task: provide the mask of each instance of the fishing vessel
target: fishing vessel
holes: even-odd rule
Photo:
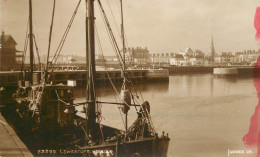
[[[49,37],[49,42],[47,55],[48,55],[45,66],[45,70],[40,73],[38,72],[34,72],[34,54],[33,41],[36,43],[34,38],[32,24],[32,0],[29,0],[29,32],[26,36],[26,40],[29,40],[30,64],[30,68],[29,72],[24,71],[23,66],[21,69],[21,79],[19,82],[19,86],[17,90],[13,95],[16,101],[15,105],[9,105],[6,116],[14,122],[15,126],[22,136],[24,136],[24,141],[28,141],[36,149],[44,148],[55,149],[66,147],[71,147],[75,145],[74,141],[78,141],[76,135],[78,131],[77,120],[74,116],[76,112],[75,110],[73,92],[73,85],[55,84],[52,83],[50,78],[51,70],[51,65],[49,61],[49,57],[51,44],[52,29],[54,16],[52,17],[50,32]],[[37,45],[35,45],[38,54],[39,64],[41,64],[39,57]],[[55,2],[54,0],[53,15],[54,15],[55,7]],[[23,63],[25,59],[25,55],[24,54]]]
[[[117,90],[117,94],[121,96],[121,103],[118,103],[125,118],[125,130],[120,130],[107,126],[101,124],[100,119],[100,114],[97,109],[100,102],[97,101],[95,90],[95,55],[94,18],[94,0],[87,0],[87,16],[86,20],[87,36],[87,55],[88,63],[87,61],[88,73],[87,78],[88,82],[86,98],[87,102],[85,106],[87,111],[85,128],[87,143],[86,145],[79,148],[87,150],[91,153],[95,152],[99,154],[103,152],[103,154],[118,156],[167,156],[167,152],[170,138],[169,140],[168,134],[163,134],[160,138],[154,129],[150,114],[150,106],[148,101],[138,104],[135,100],[137,99],[131,91],[131,79],[128,74],[125,65],[125,46],[122,1],[120,1],[121,7],[121,34],[123,46],[122,51],[122,56],[119,50],[103,7],[100,0],[97,1],[110,35],[113,40],[113,44],[117,51],[117,57],[121,62],[122,68],[121,66],[123,82],[120,94]],[[136,110],[137,118],[133,124],[128,127],[127,118],[128,112],[131,107],[138,107],[140,110]],[[112,102],[107,104],[113,104]]]
[[[139,94],[135,91],[133,83],[125,65],[125,55],[126,51],[123,18],[123,7],[122,0],[120,1],[121,11],[121,26],[122,50],[120,50],[118,45],[114,36],[104,9],[100,0],[95,1],[99,7],[117,57],[120,62],[121,73],[123,80],[121,91],[117,91],[111,80],[109,80],[114,90],[120,98],[120,102],[111,102],[99,101],[97,96],[95,83],[96,78],[95,57],[95,31],[94,0],[87,0],[86,3],[86,78],[86,101],[81,103],[74,103],[73,90],[73,85],[56,84],[52,84],[50,77],[52,64],[49,63],[49,56],[52,27],[54,16],[55,4],[55,0],[54,3],[47,58],[44,74],[38,84],[34,84],[31,82],[29,86],[21,86],[15,95],[18,103],[16,110],[20,117],[32,131],[34,135],[51,148],[72,148],[82,151],[84,156],[93,156],[138,157],[166,157],[170,139],[167,133],[163,132],[162,135],[158,135],[154,128],[150,113],[150,103],[140,98]],[[124,115],[123,123],[125,130],[118,129],[107,125],[102,124],[102,113],[100,110],[100,104],[113,105],[118,105],[120,114]],[[128,110],[135,108],[137,118],[132,124],[128,125]],[[74,18],[81,0],[79,0],[75,11],[72,18]],[[84,116],[78,114],[79,112],[84,113]],[[111,78],[107,72],[106,77]],[[68,26],[70,28],[71,22]]]

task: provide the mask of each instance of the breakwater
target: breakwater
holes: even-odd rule
[[[165,69],[168,69],[170,74],[178,74],[193,73],[211,73],[213,72],[213,68],[215,67],[198,66],[199,67],[195,66],[183,66],[179,67],[176,66],[172,67],[165,67]]]
[[[130,69],[132,70],[128,70],[128,77],[130,77],[135,80],[140,81],[168,81],[169,79],[169,71],[166,69]],[[79,85],[84,85],[86,81],[86,71],[82,70],[76,70],[72,71],[55,71],[51,73],[50,80],[54,83],[67,83],[67,80],[75,80],[78,86]],[[118,82],[122,80],[121,71],[119,70],[114,69],[112,70],[97,70],[96,73],[96,81],[99,82],[109,82],[110,79],[113,82]],[[0,72],[0,86],[13,86],[18,85],[18,81],[22,78],[22,73],[18,71],[11,72],[7,71],[9,72]],[[38,79],[41,78],[41,72],[37,70],[34,74]]]
[[[186,66],[180,67],[174,66],[176,67],[166,67],[163,69],[168,69],[170,75],[187,74],[199,74],[208,73],[213,74],[214,68],[221,68],[225,69],[226,68],[228,69],[233,68],[237,69],[237,76],[244,77],[260,77],[260,68],[257,68],[253,66]]]

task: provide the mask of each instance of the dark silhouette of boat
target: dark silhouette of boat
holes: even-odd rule
[[[87,62],[86,79],[87,84],[86,91],[86,102],[74,104],[73,90],[73,86],[61,84],[52,84],[49,77],[51,72],[48,68],[52,67],[47,57],[45,72],[41,80],[37,84],[33,85],[32,77],[33,73],[31,73],[31,84],[26,86],[21,85],[14,95],[17,101],[16,110],[22,122],[22,126],[29,129],[35,138],[39,139],[38,143],[42,144],[46,147],[54,149],[57,148],[62,148],[79,150],[80,154],[72,154],[72,155],[95,156],[136,157],[166,157],[170,139],[164,131],[160,137],[155,130],[150,115],[150,105],[148,101],[143,101],[141,104],[139,97],[133,93],[133,87],[131,79],[127,72],[125,65],[125,44],[123,24],[123,19],[122,0],[121,3],[121,24],[122,32],[123,50],[120,51],[114,37],[101,2],[97,0],[99,6],[118,58],[120,62],[123,80],[121,91],[119,92],[114,88],[120,98],[121,102],[102,102],[97,100],[95,82],[96,73],[95,64],[95,33],[94,0],[86,0],[87,9],[86,18],[86,64]],[[102,124],[101,119],[102,114],[98,109],[99,104],[119,105],[120,111],[125,117],[123,122],[125,126],[125,130],[121,130]],[[127,115],[130,108],[136,108],[137,118],[129,127],[128,125]],[[77,112],[86,113],[83,117],[78,115]],[[80,0],[74,13],[75,14],[77,10],[81,0]],[[50,38],[51,40],[52,25],[51,23]],[[54,12],[53,8],[52,23],[53,23]],[[76,111],[77,105],[81,109]],[[54,1],[54,9],[55,7],[55,0]],[[114,86],[111,80],[112,87]],[[106,75],[109,77],[108,72]]]

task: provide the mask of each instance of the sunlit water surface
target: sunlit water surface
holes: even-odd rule
[[[255,157],[256,148],[252,147],[245,147],[242,141],[242,137],[247,133],[250,124],[250,120],[258,101],[253,81],[253,78],[237,78],[217,77],[210,74],[196,74],[194,75],[182,75],[170,76],[169,82],[147,83],[138,84],[137,89],[140,90],[144,99],[150,102],[151,108],[151,115],[155,129],[160,135],[162,131],[168,132],[171,139],[169,147],[168,156],[177,157],[223,157],[228,156],[228,150],[238,150],[251,151],[254,153],[234,154],[229,154],[229,156],[238,157],[242,156],[251,157]],[[102,111],[103,118],[102,123],[122,129],[124,128],[121,116],[117,106],[103,104]],[[112,87],[99,84],[97,92],[100,101],[117,101]],[[77,102],[85,101],[85,88],[78,88],[74,91]],[[129,114],[129,125],[136,119],[135,109],[132,108]],[[121,87],[117,86],[118,90]]]

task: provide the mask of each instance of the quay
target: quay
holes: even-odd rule
[[[21,157],[33,157],[32,153],[30,152],[26,146],[20,139],[15,132],[7,122],[0,112],[0,151],[0,156],[5,157],[16,157],[14,156]]]
[[[239,67],[241,66],[235,66],[231,67],[227,67],[215,68],[213,70],[213,74],[216,75],[229,75],[241,77],[258,77],[256,78],[260,77],[260,69],[259,67],[249,66]]]
[[[237,68],[237,76],[242,76],[253,77],[255,71],[260,71],[260,68],[254,68],[254,66],[223,66],[219,67],[215,66],[176,66],[172,67],[165,67],[162,69],[128,69],[129,76],[133,79],[141,82],[144,81],[169,81],[169,75],[187,74],[202,73],[209,73],[213,74],[214,68]],[[53,83],[67,83],[67,80],[75,80],[78,86],[79,85],[85,84],[86,78],[86,70],[79,70],[68,69],[64,70],[57,70],[52,73],[50,78]],[[109,82],[109,77],[113,83],[122,81],[121,72],[119,69],[113,69],[107,70],[97,69],[96,73],[97,83],[102,81],[103,82]],[[18,81],[22,75],[20,71],[0,71],[0,86],[18,86]],[[41,77],[41,73],[39,70],[34,72],[37,77]]]
[[[178,74],[193,73],[211,73],[213,72],[213,68],[215,67],[211,66],[171,66],[169,67],[164,67],[164,69],[168,69],[169,70],[169,74]]]
[[[174,66],[170,67],[164,67],[164,69],[168,69],[170,75],[187,74],[196,74],[194,73],[200,74],[207,73],[214,74],[214,70],[215,68],[215,73],[230,73],[229,71],[231,70],[232,72],[235,71],[237,76],[246,77],[260,77],[260,72],[260,68],[256,68],[253,66]],[[259,75],[257,75],[258,73]]]
[[[139,81],[169,81],[169,71],[166,69],[129,69],[128,72],[129,76],[133,79]],[[72,80],[76,81],[77,85],[80,85],[85,84],[86,80],[86,71],[84,70],[69,70],[63,71],[65,70],[61,71],[55,71],[51,73],[50,80],[54,83],[67,83],[67,80]],[[96,71],[96,73],[97,83],[102,81],[103,82],[109,82],[109,78],[114,82],[120,81],[122,80],[121,71],[118,69],[104,70],[100,69]],[[8,71],[4,71],[0,72],[0,86],[13,86],[18,85],[18,81],[21,79],[22,75],[20,71],[12,71],[14,72]],[[41,76],[41,72],[39,71],[35,71],[34,73],[34,77],[40,78]]]
[[[238,68],[214,68],[213,70],[213,74],[216,75],[238,75]]]

